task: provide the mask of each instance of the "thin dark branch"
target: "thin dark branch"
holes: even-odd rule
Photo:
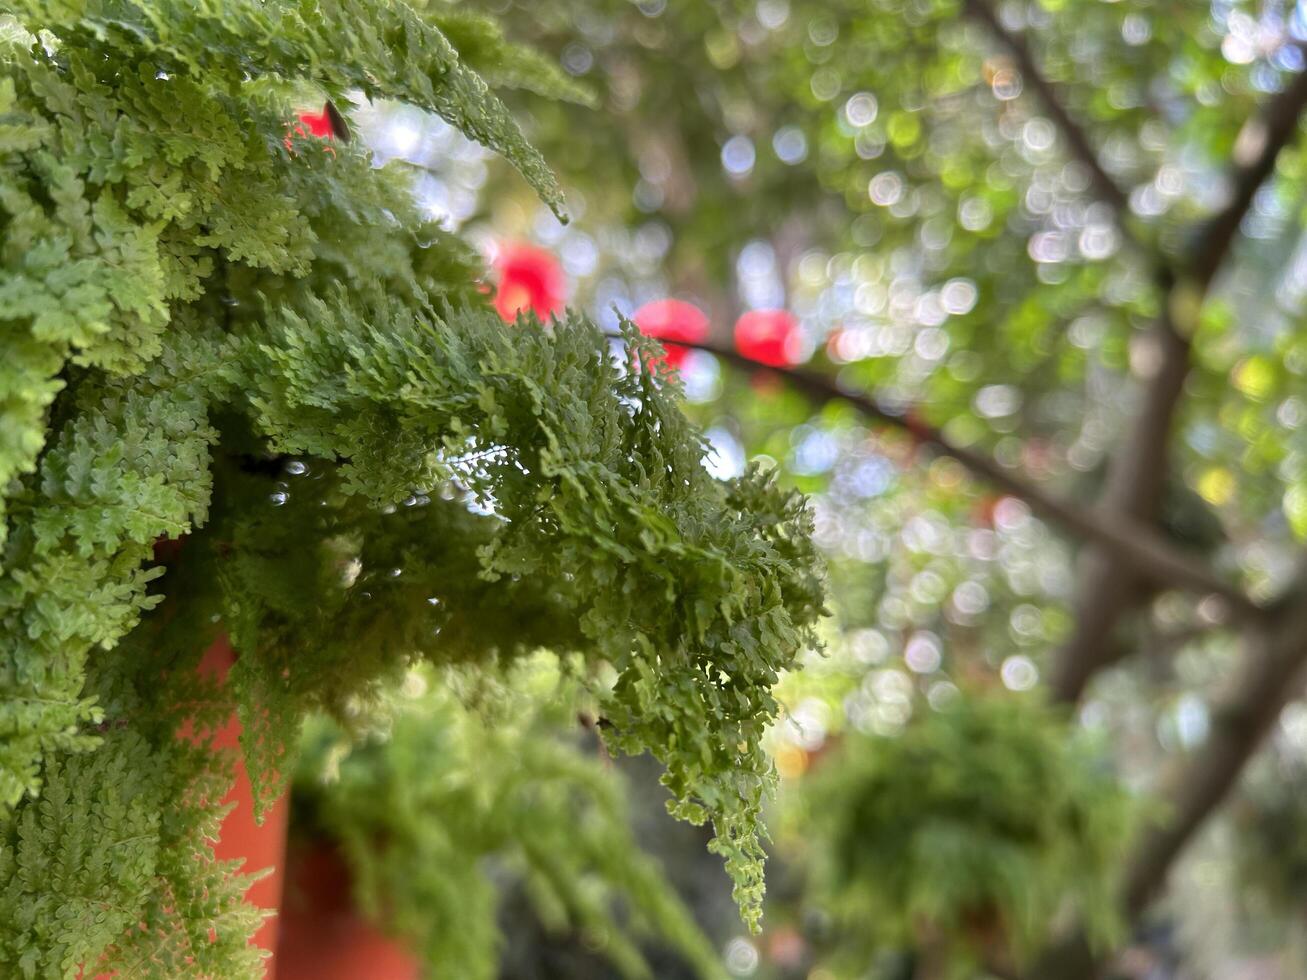
[[[1016,474],[985,453],[953,443],[942,431],[917,419],[885,409],[873,395],[839,388],[831,378],[814,371],[794,367],[780,368],[759,364],[738,352],[708,344],[682,343],[676,344],[710,353],[743,369],[775,372],[818,404],[844,399],[869,417],[909,433],[915,440],[963,464],[970,472],[1002,492],[1024,500],[1036,512],[1080,538],[1097,543],[1160,584],[1222,597],[1229,605],[1233,617],[1256,616],[1259,608],[1238,588],[1220,579],[1199,560],[1177,549],[1157,531],[1142,522],[1107,517],[1099,511],[1064,501]]]
[[[1155,661],[1159,662],[1168,660],[1174,657],[1190,645],[1211,636],[1212,634],[1222,631],[1224,624],[1206,623],[1199,623],[1178,628],[1170,631],[1154,633],[1148,639],[1147,655]]]
[[[1307,627],[1307,617],[1297,617],[1298,634],[1292,637],[1281,636],[1264,641],[1250,657],[1234,698],[1214,712],[1211,735],[1191,763],[1176,779],[1174,789],[1169,794],[1174,815],[1162,826],[1145,835],[1127,865],[1123,903],[1129,918],[1140,914],[1164,882],[1172,863],[1193,834],[1225,798],[1250,757],[1277,717],[1293,690],[1293,683],[1307,658],[1307,644],[1301,631]]]
[[[1224,208],[1200,227],[1186,270],[1199,287],[1205,290],[1223,263],[1257,191],[1273,171],[1280,153],[1291,141],[1298,129],[1302,112],[1307,103],[1307,70],[1293,76],[1287,86],[1268,101],[1259,114],[1245,124],[1236,141],[1228,182],[1231,188],[1229,199]],[[1307,44],[1298,47],[1307,55]]]
[[[1189,345],[1164,314],[1147,335],[1156,354],[1157,368],[1144,389],[1144,397],[1124,442],[1111,460],[1108,476],[1098,507],[1112,525],[1124,522],[1151,527],[1157,524],[1169,462],[1169,447],[1172,424],[1189,370]],[[1152,590],[1138,568],[1105,550],[1089,550],[1083,557],[1077,592],[1073,633],[1054,658],[1048,681],[1054,699],[1068,704],[1077,701],[1091,677],[1127,652],[1114,636],[1120,617],[1143,601]]]
[[[965,0],[968,13],[985,26],[1012,55],[1025,83],[1037,93],[1075,158],[1088,169],[1096,195],[1113,207],[1123,228],[1131,213],[1126,193],[1104,167],[1082,126],[1071,116],[1056,89],[1040,68],[1024,38],[1010,31],[1002,24],[989,0]]]

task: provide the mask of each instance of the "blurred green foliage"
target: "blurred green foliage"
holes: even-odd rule
[[[813,877],[814,900],[827,910],[841,939],[833,958],[851,973],[881,949],[924,949],[942,965],[941,976],[968,976],[988,964],[1025,965],[1058,920],[1074,915],[1087,919],[1098,942],[1119,941],[1120,925],[1114,899],[1115,877],[1137,808],[1115,781],[1102,756],[1056,712],[1026,696],[963,694],[942,711],[926,711],[891,735],[850,734],[820,760],[790,801],[795,811],[787,818],[802,828],[800,857]]]
[[[298,833],[341,847],[353,877],[353,891],[362,909],[386,931],[411,941],[422,956],[428,977],[495,978],[503,939],[497,919],[502,887],[521,880],[537,914],[550,929],[582,935],[626,978],[652,977],[638,944],[651,935],[672,946],[704,978],[723,975],[715,951],[633,835],[619,781],[606,768],[595,748],[583,752],[578,738],[565,735],[585,700],[576,684],[562,678],[552,658],[536,657],[518,667],[504,683],[464,677],[460,696],[448,689],[460,679],[421,671],[408,676],[404,693],[394,695],[391,722],[359,743],[325,716],[307,724],[293,799]]]

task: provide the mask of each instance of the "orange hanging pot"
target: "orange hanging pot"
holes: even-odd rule
[[[214,854],[221,859],[244,859],[244,871],[272,870],[253,884],[245,895],[250,903],[273,912],[253,939],[270,952],[264,980],[418,980],[420,971],[417,959],[406,948],[365,920],[352,901],[350,875],[339,853],[329,844],[316,841],[288,847],[289,792],[282,795],[260,826],[254,822],[252,788],[243,764],[238,761],[235,783],[225,801],[237,804],[223,822]],[[236,657],[224,635],[207,651],[199,669],[223,678]],[[234,716],[215,738],[215,748],[239,749],[240,722]]]
[[[288,868],[281,912],[279,944],[277,950],[277,980],[418,980],[421,972],[417,958],[401,943],[387,936],[363,917],[352,900],[350,873],[337,849],[325,841],[292,842],[288,855]]]
[[[246,900],[255,906],[272,912],[252,939],[254,943],[269,951],[264,980],[273,980],[279,974],[275,956],[278,944],[279,918],[277,914],[283,891],[289,810],[289,792],[283,794],[265,815],[262,825],[255,822],[252,787],[239,752],[240,723],[234,715],[215,735],[214,748],[237,751],[235,782],[223,802],[236,804],[222,822],[219,838],[214,847],[215,856],[221,860],[243,860],[242,870],[249,874],[268,868],[268,873],[252,884],[246,893]],[[220,636],[206,652],[199,669],[223,679],[235,660],[235,655],[225,634]]]
[[[351,900],[349,871],[332,845],[317,841],[297,844],[288,856],[289,790],[265,813],[262,825],[255,821],[253,791],[240,749],[241,723],[234,713],[213,736],[213,749],[235,753],[233,784],[221,803],[232,806],[221,824],[213,855],[221,861],[239,861],[243,874],[264,873],[246,890],[246,901],[270,913],[250,942],[267,951],[263,980],[416,980],[421,975],[417,957],[364,919]],[[238,657],[225,633],[219,634],[201,658],[199,674],[222,683]],[[156,556],[165,561],[181,547],[182,541],[162,540],[156,543]],[[78,980],[118,980],[118,974],[80,971]],[[188,737],[184,726],[181,737]]]
[[[213,742],[215,749],[236,751],[235,782],[223,800],[223,805],[234,804],[221,825],[219,838],[214,847],[214,855],[221,860],[240,860],[243,873],[268,872],[249,886],[245,898],[253,905],[272,912],[251,941],[269,952],[263,980],[275,980],[277,973],[275,958],[278,938],[278,912],[283,888],[289,805],[289,793],[284,794],[266,814],[262,825],[255,822],[252,787],[239,752],[240,723],[234,714],[215,735]],[[205,652],[198,669],[200,673],[223,680],[236,658],[226,635],[222,633]],[[94,974],[94,980],[117,980],[117,973]]]

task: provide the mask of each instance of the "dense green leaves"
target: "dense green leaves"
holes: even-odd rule
[[[262,968],[260,951],[246,942],[262,915],[241,900],[247,880],[232,863],[215,862],[211,849],[221,810],[213,805],[226,785],[210,748],[175,739],[169,732],[153,745],[146,736],[122,729],[107,736],[99,751],[64,758],[48,766],[42,797],[25,807],[0,839],[0,960],[9,976],[28,978],[77,977],[85,966],[129,976],[255,976]],[[133,707],[158,710],[163,706],[132,697]]]
[[[83,694],[87,659],[93,648],[111,649],[159,599],[146,591],[160,571],[147,566],[156,537],[182,535],[204,519],[210,494],[209,448],[217,433],[206,422],[206,404],[195,382],[167,376],[167,357],[142,376],[98,382],[88,374],[77,387],[64,423],[51,443],[38,479],[14,499],[14,527],[5,552],[5,577],[0,580],[0,667],[4,690],[0,706],[0,801],[8,807],[39,787],[39,763],[45,752],[85,747],[90,742],[78,724],[99,720],[99,712]]]
[[[212,73],[231,81],[248,81],[248,76],[311,82],[335,92],[359,88],[368,98],[396,98],[441,115],[463,132],[513,161],[547,202],[561,214],[562,202],[552,176],[540,155],[526,143],[508,113],[479,76],[463,65],[450,40],[409,5],[338,2],[265,4],[248,2],[214,4],[164,3],[40,3],[18,4],[18,11],[28,10],[32,27],[50,30],[76,48],[93,38],[121,53],[148,53],[155,71],[184,70],[197,75]]]

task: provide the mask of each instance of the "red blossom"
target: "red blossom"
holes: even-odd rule
[[[565,297],[565,278],[560,264],[551,252],[523,243],[511,243],[501,247],[493,265],[500,276],[494,302],[495,309],[506,322],[514,322],[519,312],[530,310],[543,321],[562,311]]]
[[[780,309],[746,311],[737,321],[734,330],[735,347],[745,357],[763,364],[775,367],[785,367],[798,362],[800,340],[799,325],[793,314]]]
[[[325,108],[321,113],[301,112],[297,116],[301,123],[307,126],[310,133],[314,136],[321,138],[331,138],[333,134],[333,125]]]
[[[303,110],[297,114],[297,122],[287,134],[284,140],[285,145],[288,150],[293,150],[293,137],[307,138],[311,136],[330,141],[335,135],[330,117],[325,107],[319,114]]]
[[[667,353],[667,362],[671,367],[680,369],[688,349],[666,342],[679,340],[692,343],[701,343],[707,339],[709,326],[707,317],[699,308],[690,303],[674,299],[664,299],[649,303],[639,308],[631,319],[644,335],[664,341]]]

